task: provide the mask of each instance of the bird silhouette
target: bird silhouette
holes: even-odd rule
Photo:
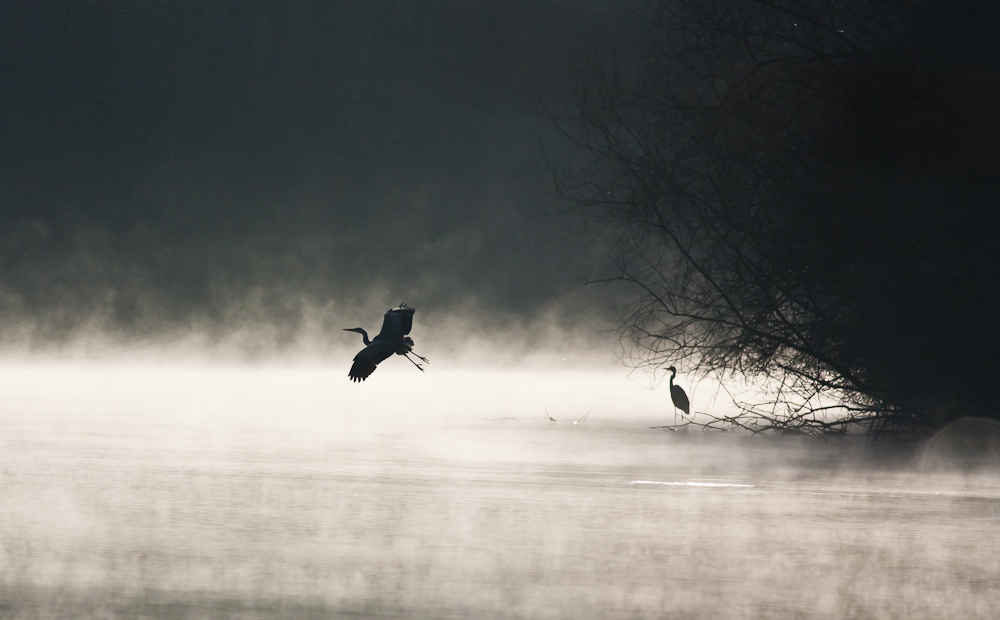
[[[675,425],[677,420],[676,415],[676,410],[679,409],[686,415],[690,415],[690,406],[688,398],[684,390],[679,385],[674,385],[673,381],[677,373],[676,368],[672,366],[667,369],[672,373],[670,378],[669,385],[671,400],[675,409]]]
[[[347,328],[343,330],[360,333],[366,346],[354,358],[349,377],[354,382],[364,381],[374,372],[378,364],[395,354],[404,356],[422,372],[425,371],[421,365],[409,357],[411,353],[425,363],[429,363],[429,360],[413,352],[414,341],[406,335],[411,331],[415,309],[400,303],[400,306],[389,310],[385,313],[381,331],[373,340],[369,340],[367,332],[362,328]]]

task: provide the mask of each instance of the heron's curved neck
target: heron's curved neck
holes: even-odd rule
[[[676,370],[671,370],[671,374],[672,373],[669,380],[670,385],[673,385],[673,381],[676,375]]]
[[[363,337],[363,341],[366,346],[371,344],[371,342],[367,333],[364,329],[359,328],[359,331]]]

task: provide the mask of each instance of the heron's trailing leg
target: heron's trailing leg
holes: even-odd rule
[[[409,353],[415,356],[421,360],[425,363],[429,363],[429,360],[426,358],[417,354],[411,350]]]
[[[408,354],[404,354],[404,356],[416,366],[419,371],[424,372],[424,370],[421,365],[408,356],[410,355]],[[418,355],[417,357],[419,357],[422,359],[426,362],[426,360]]]

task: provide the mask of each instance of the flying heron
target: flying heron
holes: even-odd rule
[[[343,330],[360,333],[366,346],[354,358],[352,367],[349,374],[350,379],[355,382],[363,381],[374,372],[378,364],[395,354],[404,356],[422,372],[424,370],[421,365],[408,356],[412,354],[427,364],[429,360],[413,352],[414,341],[406,335],[411,331],[415,309],[400,303],[399,307],[388,310],[385,314],[381,331],[373,340],[369,340],[367,332],[362,328],[347,328]]]
[[[679,385],[674,385],[673,381],[677,373],[676,368],[672,366],[667,369],[672,373],[670,378],[669,385],[671,399],[675,409],[675,425],[676,423],[676,410],[679,409],[686,415],[690,415],[690,406],[688,398],[684,390]]]

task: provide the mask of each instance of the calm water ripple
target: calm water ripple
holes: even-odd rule
[[[474,416],[422,421],[390,416],[367,422],[328,403],[257,409],[242,401],[199,408],[178,396],[167,412],[155,392],[123,403],[103,395],[4,400],[0,412],[0,617],[7,618],[830,618],[1000,618],[1000,489],[990,476],[921,476],[899,463],[866,462],[860,447],[663,434],[636,423],[593,422],[583,425],[499,425]]]

